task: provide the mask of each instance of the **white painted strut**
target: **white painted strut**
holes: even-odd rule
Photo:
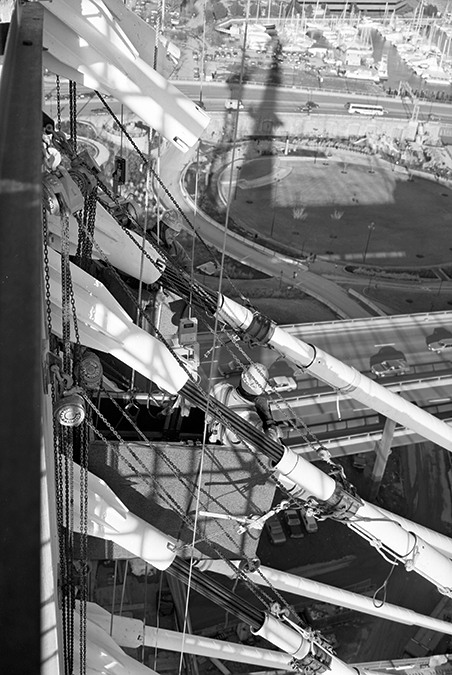
[[[342,393],[348,395],[372,409],[421,435],[452,453],[452,427],[372,380],[361,373],[320,349],[292,336],[282,328],[273,324],[267,339],[267,344],[318,379],[328,384]],[[234,328],[247,332],[253,321],[253,312],[228,298],[221,296],[220,308],[218,312],[219,318]]]
[[[153,45],[155,41],[155,31],[122,3],[117,0],[60,0],[54,3],[43,3],[44,11],[44,65],[50,70],[93,89],[112,95],[119,101],[183,152],[194,146],[211,120],[205,112],[153,68]]]
[[[368,540],[376,547],[391,553],[404,564],[408,571],[415,571],[435,585],[442,594],[452,597],[452,561],[419,537],[405,530],[402,525],[388,518],[376,507],[365,502],[351,519],[346,521],[347,526]],[[312,497],[325,502],[333,495],[336,485],[335,481],[305,459],[295,453],[289,448],[285,448],[283,457],[274,467],[276,473],[292,484],[291,493],[305,500]]]
[[[158,569],[165,570],[171,565],[176,556],[175,550],[176,542],[173,538],[164,534],[139,517],[131,513],[104,481],[88,471],[88,534],[97,537],[112,541]],[[73,505],[74,517],[74,530],[80,533],[80,498],[81,470],[80,466],[74,463],[73,468],[74,501]]]
[[[212,658],[256,665],[266,669],[273,669],[290,670],[289,665],[291,658],[288,654],[282,652],[214,639],[202,636],[179,632],[150,626],[143,626],[143,621],[114,615],[112,621],[112,615],[106,610],[93,603],[87,603],[87,615],[90,620],[109,633],[112,626],[112,637],[119,646],[130,648],[136,648],[142,646],[151,647]]]
[[[156,671],[146,666],[124,652],[118,645],[114,638],[109,635],[110,625],[101,625],[98,619],[98,609],[102,612],[102,608],[92,603],[87,603],[86,638],[86,675],[100,675],[106,673],[110,675],[159,675]],[[77,600],[74,615],[74,672],[82,672],[80,660],[81,643],[80,636],[81,623],[80,618],[80,604]],[[110,618],[112,616],[105,612]]]
[[[452,539],[431,529],[414,522],[388,511],[380,506],[375,506],[386,518],[397,522],[406,530],[412,532],[446,556],[452,559]]]
[[[132,320],[102,283],[98,281],[75,265],[70,264],[80,339],[82,345],[111,354],[156,384],[165,391],[176,395],[186,382],[189,376],[164,344],[134,324]],[[50,247],[48,251],[52,316],[52,329],[61,336],[62,289],[61,284],[61,256]],[[75,342],[75,336],[71,311],[71,340]]]
[[[292,574],[280,571],[264,566],[259,566],[259,573],[247,572],[247,577],[255,583],[268,586],[282,591],[323,602],[365,613],[373,616],[408,625],[412,625],[452,635],[452,624],[429,616],[425,616],[411,610],[399,607],[386,602],[381,605],[376,606],[371,598]],[[204,559],[197,562],[196,568],[204,572],[209,571],[232,578],[236,577],[229,564],[219,559]],[[232,561],[239,568],[240,560]]]
[[[300,660],[307,656],[310,650],[311,645],[308,639],[270,614],[267,614],[263,625],[259,630],[252,630],[252,633],[265,639],[291,655],[292,657]],[[348,666],[337,658],[332,656],[331,664],[327,671],[339,675],[356,675],[356,670],[352,667]]]
[[[129,233],[131,238],[127,235],[116,220],[101,204],[97,204],[96,210],[94,239],[108,262],[126,274],[139,279],[141,270],[141,278],[144,283],[151,284],[158,280],[165,268],[163,260],[155,248],[141,236],[131,231]],[[50,233],[49,242],[54,249],[61,252],[61,220],[60,216],[48,214],[48,225]],[[79,232],[79,225],[74,216],[70,214],[69,222],[70,254],[74,256],[77,249]],[[92,258],[96,260],[103,259],[94,245],[92,252]],[[151,260],[142,255],[141,249],[142,245]],[[140,265],[143,259],[142,271]]]

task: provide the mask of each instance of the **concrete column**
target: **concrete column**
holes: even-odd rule
[[[387,417],[381,439],[376,444],[375,448],[376,456],[372,471],[369,499],[374,499],[378,493],[382,477],[383,477],[390,451],[394,433],[396,422],[388,418]]]

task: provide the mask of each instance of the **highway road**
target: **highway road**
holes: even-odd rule
[[[351,321],[325,322],[283,326],[286,331],[308,343],[312,343],[343,361],[363,372],[370,370],[370,359],[388,347],[401,351],[405,354],[408,364],[413,366],[428,363],[439,363],[448,358],[444,353],[438,355],[427,348],[428,341],[438,334],[448,331],[452,333],[452,311],[406,315],[400,315]]]
[[[245,84],[240,95],[244,104],[243,113],[256,111],[290,113],[304,115],[296,109],[308,100],[314,100],[320,107],[310,112],[311,116],[326,114],[330,115],[345,115],[344,105],[349,101],[363,102],[380,105],[388,111],[387,117],[410,120],[413,110],[413,103],[409,98],[389,97],[382,93],[378,96],[316,90],[281,87],[266,87],[255,84]],[[203,83],[178,80],[170,81],[184,94],[193,100],[199,101],[201,97],[207,112],[225,112],[225,101],[231,97],[237,98],[236,88],[231,92],[231,84],[216,82]],[[419,101],[419,120],[427,120],[429,114],[433,114],[446,123],[452,123],[452,104],[428,101]],[[79,86],[78,93],[85,98],[79,98],[78,112],[90,113],[94,109],[103,107],[96,94],[92,99],[88,98],[92,93],[88,88]],[[55,104],[56,90],[54,78],[48,77],[45,83],[46,105]],[[121,106],[117,101],[109,100],[108,103],[115,112],[119,113]],[[63,96],[67,96],[67,84],[62,80],[61,91]],[[62,108],[68,115],[68,101],[66,97],[62,101]]]
[[[290,334],[325,351],[345,363],[364,373],[370,373],[370,359],[382,353],[389,353],[393,350],[402,351],[414,374],[424,376],[449,367],[451,357],[444,352],[439,354],[427,348],[428,341],[438,335],[452,333],[452,311],[399,315],[384,317],[374,317],[361,319],[281,326]],[[257,347],[246,350],[254,361],[262,360],[270,369],[271,376],[280,375],[295,375],[299,388],[305,390],[312,388],[311,377],[280,358],[274,352],[264,348]],[[239,354],[230,344],[217,350],[216,359],[219,364],[227,363]],[[212,343],[211,333],[200,333],[198,337],[204,356],[202,362],[208,365],[210,358],[210,352],[205,356]]]
[[[277,88],[268,88],[259,85],[247,84],[242,88],[241,98],[244,104],[244,112],[252,112],[257,110],[265,112],[296,113],[306,115],[297,111],[297,107],[301,106],[309,99],[318,103],[319,108],[310,112],[311,116],[324,114],[343,115],[345,111],[344,105],[349,101],[361,102],[380,105],[388,111],[387,116],[399,119],[410,119],[413,109],[413,104],[409,99],[394,98],[386,96],[382,91],[381,96],[356,94],[319,90],[315,91],[281,87]],[[237,97],[237,85],[233,88],[231,96],[231,86],[226,83],[213,83],[209,82],[202,85],[202,99],[207,111],[217,112],[225,110],[224,104],[226,99]],[[427,120],[428,114],[434,114],[446,122],[452,122],[452,105],[448,104],[426,101],[419,103],[419,119]],[[200,83],[173,81],[175,85],[185,94],[194,100],[200,100]]]

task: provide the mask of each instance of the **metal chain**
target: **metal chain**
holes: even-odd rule
[[[74,576],[73,559],[74,561],[73,527],[74,523],[73,514],[73,503],[74,499],[73,490],[73,447],[72,428],[59,425],[58,431],[59,435],[60,458],[64,467],[63,477],[64,481],[64,511],[63,526],[65,581],[67,624],[67,639],[68,671],[72,673],[74,655],[73,651],[74,643],[74,619],[75,599]]]
[[[69,229],[69,216],[66,210],[61,207],[61,213],[60,217],[61,225],[61,265],[62,299],[62,328],[63,350],[63,367],[65,372],[69,375],[71,367],[71,352],[70,339],[71,335],[70,326],[70,290],[72,286],[70,282],[70,269],[69,256],[70,252]]]
[[[91,233],[86,232],[94,247],[98,252],[102,260],[106,263],[121,286],[136,307],[138,316],[145,319],[152,325],[155,332],[159,339],[169,350],[177,360],[186,373],[191,377],[191,374],[184,362],[173,349],[153,322],[151,317],[142,308],[137,302],[135,297],[118,273],[108,260]],[[257,453],[254,453],[256,459],[262,468],[266,469],[265,465],[259,457]],[[220,415],[220,420],[227,428],[230,424]],[[204,390],[200,387],[198,383],[194,383],[199,392],[205,395]],[[272,479],[278,487],[282,487],[276,477],[272,476]],[[245,440],[244,443],[252,453],[254,449]],[[249,359],[243,350],[239,348],[245,357]],[[207,314],[209,310],[205,304],[205,310]],[[206,323],[209,330],[213,329]]]
[[[275,590],[267,579],[266,582],[272,589],[275,594],[282,603],[283,604],[292,612],[295,611],[288,604],[276,589]],[[76,315],[75,308],[73,290],[72,285],[70,282],[71,299],[72,307],[74,315],[74,326],[78,334],[78,329],[76,321]],[[148,444],[148,442],[146,438],[138,428],[132,421],[129,417],[129,422],[133,425],[135,429],[145,440]],[[181,481],[182,475],[174,465],[173,466],[173,471],[174,469],[179,473],[178,478],[181,482],[185,482],[182,479]],[[243,349],[237,345],[236,345],[239,350],[246,358],[250,361]],[[264,593],[264,595],[261,591],[260,594],[266,596],[266,600],[271,603],[272,599]],[[225,534],[231,541],[234,545],[236,545],[234,541],[226,531]],[[96,199],[94,195],[94,218],[92,218],[92,222],[94,222],[95,216],[95,209]],[[81,658],[81,659],[86,665],[86,654],[85,657]],[[202,490],[206,496],[211,497],[205,490]],[[243,579],[249,584],[250,579],[248,579],[245,574],[246,579]],[[87,502],[85,504],[84,512],[86,515]],[[85,500],[87,500],[87,492],[86,490],[84,497]],[[214,500],[223,508],[223,507],[219,501],[215,499]],[[260,460],[259,459],[256,453],[255,455],[256,459]],[[82,650],[83,641],[82,639],[81,644],[81,648]],[[79,338],[77,334],[77,342],[79,342]],[[147,257],[153,262],[148,255]],[[189,489],[188,485],[186,484],[187,489]],[[109,425],[108,421],[106,425]],[[263,466],[264,466],[262,462],[260,462]],[[86,631],[86,624],[85,626],[85,631]],[[86,648],[86,642],[85,644],[85,650]],[[70,275],[70,269],[69,271],[68,269],[69,273]],[[73,614],[72,616],[72,621],[73,619]],[[86,619],[86,614],[85,616],[85,621]],[[87,222],[85,219],[85,223]],[[92,230],[95,228],[91,228]],[[106,422],[105,417],[104,420]],[[263,576],[261,572],[261,576]],[[85,632],[85,636],[86,636],[86,632]],[[116,404],[115,400],[114,403]],[[126,417],[128,417],[127,414]],[[90,197],[92,196],[91,194]],[[276,479],[275,480],[277,483]],[[85,608],[86,610],[86,605]]]
[[[177,265],[168,255],[166,251],[155,242],[147,240],[165,261],[167,266],[171,267],[175,270],[177,275],[185,277],[185,270]],[[142,244],[134,238],[128,228],[118,221],[119,225],[129,239],[139,248],[143,255],[160,273],[161,269],[156,261],[150,257]],[[104,184],[98,175],[91,174],[95,177],[98,185],[107,196],[121,209],[122,205],[117,195]],[[75,154],[69,144],[64,142],[60,137],[59,142],[61,150],[65,151],[70,159],[75,159]],[[232,280],[226,274],[226,277],[238,294],[240,298],[250,306],[252,306],[249,300],[243,296],[240,290],[236,288]],[[208,250],[217,264],[219,264],[213,252],[205,243],[197,232],[194,233],[200,238],[203,244]],[[134,224],[141,233],[142,230],[141,226],[128,213],[127,216]],[[121,123],[111,110],[107,104],[105,104],[110,111],[116,122],[121,126]],[[81,163],[91,172],[91,168],[81,159]],[[194,284],[190,278],[187,282],[189,289]],[[125,133],[133,145],[133,140],[124,128]],[[184,214],[182,214],[189,224],[192,230],[195,230]],[[137,147],[137,152],[140,152],[140,156],[146,161],[145,155],[144,157]],[[153,169],[148,165],[149,171],[156,175]]]
[[[60,133],[61,129],[61,95],[60,80],[60,76],[56,74],[56,78],[57,100],[57,129]]]
[[[100,93],[96,91],[97,95],[116,123],[127,138],[136,152],[148,168],[154,181],[155,179],[171,202],[174,208],[179,214],[183,220],[188,226],[194,236],[208,252],[217,266],[220,267],[220,262],[213,250],[209,247],[181,208],[176,200],[163,182],[158,174],[150,164],[147,157],[141,151],[134,141],[132,137]],[[235,285],[226,273],[225,276],[241,299],[249,301]]]
[[[159,338],[172,353],[186,372],[191,376],[191,373],[169,343],[165,339],[146,312],[138,304],[136,299],[128,287],[105,256],[95,240],[92,233],[85,228],[85,233],[92,244],[112,271],[123,288],[136,307],[141,316],[150,322]],[[295,411],[292,411],[295,418],[306,431],[309,434],[313,437],[320,447],[320,448],[314,448],[307,435],[300,433],[309,446],[315,451],[319,449],[323,447],[321,443]],[[225,331],[238,349],[249,363],[253,363],[236,340],[236,333]],[[143,251],[146,257],[155,264],[146,251]],[[206,313],[210,314],[208,307],[205,303],[203,303]],[[206,323],[207,329],[213,332],[213,329]],[[204,393],[204,390],[196,383],[197,388]],[[249,450],[253,449],[245,443]],[[275,477],[276,484],[280,485]],[[223,420],[226,426],[228,426],[227,422]],[[229,352],[233,355],[227,346]],[[125,230],[130,235],[129,231]]]
[[[92,256],[92,239],[94,235],[97,203],[97,188],[95,188],[85,196],[83,212],[78,212],[76,217],[79,224],[78,245],[76,254],[81,268],[87,271],[89,262]]]
[[[80,675],[86,675],[87,618],[87,601],[89,600],[88,585],[89,580],[88,557],[88,430],[86,418],[80,428],[80,506],[80,585]]]
[[[47,210],[44,204],[42,206],[43,241],[44,275],[45,299],[46,315],[48,336],[49,341],[52,333],[52,320],[51,301],[50,278],[49,266],[48,245],[49,234],[47,214]]]
[[[73,600],[71,596],[72,580],[72,559],[68,554],[68,530],[65,526],[65,509],[70,501],[70,496],[68,486],[63,477],[63,464],[65,456],[62,450],[62,429],[53,416],[54,465],[55,469],[55,495],[58,538],[61,597],[64,658],[65,675],[72,675],[73,671]],[[52,333],[51,295],[48,250],[48,239],[49,235],[46,209],[44,205],[42,211],[43,235],[45,300],[48,336],[50,340]],[[51,393],[52,405],[55,405],[57,398],[55,383],[51,380]],[[67,462],[64,476],[67,476]]]
[[[145,443],[147,445],[155,451],[171,469],[176,477],[195,498],[198,490],[209,500],[213,502],[219,507],[224,509],[224,507],[220,501],[201,486],[197,486],[193,482],[189,481],[179,469],[167,456],[161,449],[149,442],[149,440],[136,424],[134,420],[127,413],[127,411],[120,407],[116,400],[108,395],[108,392],[105,392],[109,399],[122,414],[127,421],[134,429],[138,435]],[[236,545],[234,541],[226,531],[225,534],[234,545]],[[228,515],[234,515],[233,514],[227,511]]]
[[[235,574],[239,575],[256,597],[258,597],[264,605],[269,611],[274,601],[243,572],[238,568],[228,559],[221,552],[208,538],[203,535],[199,535],[199,540],[207,544],[219,557],[225,561]],[[150,482],[154,486],[158,486],[158,490],[165,492],[169,500],[174,504],[175,500],[158,482],[154,476],[150,475],[146,466],[133,451],[128,443],[127,444],[90,400],[88,402],[117,439],[121,445],[126,447],[136,462],[140,465],[143,470],[142,479],[146,482]],[[88,421],[88,424],[97,436],[107,445],[108,449],[124,462],[134,474],[137,468],[123,456],[119,448],[115,448],[98,429]],[[177,510],[176,511],[188,527],[192,530],[194,529],[194,520],[176,503]],[[235,547],[236,543],[219,523],[220,528],[223,532],[232,542]],[[150,447],[153,447],[147,439],[146,442]],[[267,581],[268,585],[272,587],[271,583]]]
[[[150,442],[137,426],[133,420],[117,403],[110,395],[109,399],[124,416],[127,421],[133,426],[135,430],[148,446],[155,450],[163,460],[172,470],[174,474],[193,496],[196,496],[196,491],[199,489],[208,499],[216,504],[229,515],[234,515],[216,498],[203,488],[192,483],[194,489],[192,490],[180,471],[167,457],[159,448]],[[258,572],[285,607],[298,618],[298,616],[293,608],[287,602],[279,592],[263,574],[264,573]],[[120,442],[125,442],[103,415],[99,412],[99,414],[106,425]],[[235,546],[235,542],[226,530],[218,522],[218,526],[229,541]],[[128,448],[135,460],[139,462],[141,467],[147,472],[147,467],[131,450],[127,443]],[[260,589],[261,594],[264,595],[270,604],[274,601]],[[214,452],[208,454],[212,457],[216,456]],[[245,574],[242,580],[248,579]],[[136,469],[130,466],[134,472]],[[193,527],[193,521],[189,521],[192,523],[191,527]],[[255,458],[259,459],[256,453]],[[179,510],[181,516],[183,512]],[[250,532],[247,533],[252,536]]]
[[[70,80],[69,85],[69,94],[70,116],[70,141],[74,152],[77,153],[77,87],[76,82]]]

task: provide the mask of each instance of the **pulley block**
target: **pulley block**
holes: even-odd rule
[[[78,366],[77,371],[78,378],[80,385],[88,389],[93,390],[98,390],[102,382],[103,370],[99,357],[94,353],[86,350]]]
[[[54,414],[55,418],[62,426],[75,427],[80,426],[84,420],[86,415],[86,409],[83,397],[78,394],[74,393],[66,396],[62,396],[56,403],[54,407]]]

